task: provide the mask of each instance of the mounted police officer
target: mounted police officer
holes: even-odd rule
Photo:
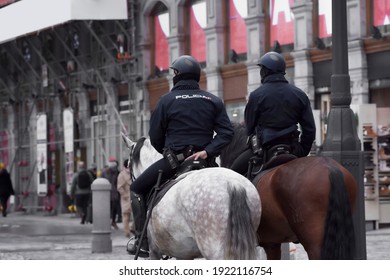
[[[173,87],[169,93],[162,96],[151,116],[149,134],[152,145],[158,152],[164,154],[163,158],[156,162],[143,172],[131,185],[131,201],[135,223],[136,237],[135,245],[127,251],[131,254],[135,254],[143,227],[146,221],[146,213],[145,198],[156,183],[159,170],[163,170],[162,181],[166,181],[174,175],[178,166],[185,160],[196,160],[201,159],[207,161],[210,166],[215,164],[215,157],[219,155],[222,148],[230,142],[233,136],[233,129],[222,100],[214,95],[199,88],[199,83],[201,72],[201,67],[197,60],[190,56],[184,54],[174,61],[170,68],[174,70]],[[141,258],[148,256],[148,245],[145,237],[141,243],[140,254]]]
[[[301,90],[293,85],[289,84],[285,77],[286,64],[284,58],[281,54],[274,52],[268,52],[261,57],[258,64],[260,68],[261,81],[262,85],[250,94],[248,102],[245,109],[245,122],[247,129],[247,135],[253,140],[250,141],[252,149],[248,148],[233,164],[232,169],[244,175],[248,169],[248,162],[254,153],[259,153],[265,162],[268,158],[267,152],[273,147],[277,145],[287,147],[288,152],[298,157],[303,157],[308,155],[311,149],[315,136],[316,129],[310,102],[306,94]],[[301,132],[297,129],[299,123]]]

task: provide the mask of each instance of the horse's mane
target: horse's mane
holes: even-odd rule
[[[221,166],[229,168],[232,164],[234,160],[235,159],[247,148],[246,144],[247,140],[246,126],[242,123],[238,123],[232,122],[232,123],[234,134],[232,141],[221,151],[220,158],[221,162]]]
[[[146,137],[141,137],[137,142],[134,148],[132,155],[132,160],[135,165],[139,164],[140,162],[140,152],[143,145],[146,139]]]

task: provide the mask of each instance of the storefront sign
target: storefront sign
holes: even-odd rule
[[[48,185],[47,180],[47,118],[46,114],[39,114],[37,117],[37,169],[38,173],[37,178],[37,192],[39,196],[45,196],[47,193],[47,189]]]
[[[74,117],[73,110],[70,108],[64,110],[63,114],[64,136],[65,157],[66,177],[66,189],[68,194],[70,194],[74,171]]]

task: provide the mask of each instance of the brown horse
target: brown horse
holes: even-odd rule
[[[357,191],[357,182],[350,172],[330,157],[310,156],[302,158],[298,158],[265,171],[256,184],[256,188],[260,196],[262,205],[262,215],[260,225],[257,232],[260,242],[266,253],[268,259],[281,259],[281,243],[288,242],[301,242],[308,255],[309,259],[352,259],[354,254],[355,237],[352,216],[352,210],[355,206]],[[246,130],[242,125],[234,124],[235,136],[231,143],[221,154],[221,166],[230,167],[233,161],[246,147]]]

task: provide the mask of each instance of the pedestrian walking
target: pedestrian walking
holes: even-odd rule
[[[132,211],[130,197],[130,188],[132,181],[130,171],[128,167],[128,158],[123,163],[122,169],[118,176],[117,189],[120,194],[120,198],[122,215],[123,229],[126,237],[130,237],[130,235],[135,233],[134,228],[134,224],[132,215]]]
[[[111,225],[114,229],[118,229],[117,222],[117,218],[121,217],[120,202],[120,195],[117,189],[117,181],[119,173],[118,169],[118,165],[116,160],[110,160],[108,164],[108,166],[105,170],[102,175],[102,177],[106,179],[110,182],[111,186],[110,199]]]
[[[91,173],[87,170],[83,161],[78,161],[78,172],[76,173],[72,182],[72,187],[71,192],[72,198],[76,200],[77,211],[81,218],[80,224],[85,224],[88,212],[88,208],[91,203],[91,185],[94,179]]]
[[[7,216],[7,206],[8,200],[10,196],[15,194],[9,172],[7,171],[6,166],[4,163],[0,162],[0,205],[2,209],[2,216],[5,217]]]

